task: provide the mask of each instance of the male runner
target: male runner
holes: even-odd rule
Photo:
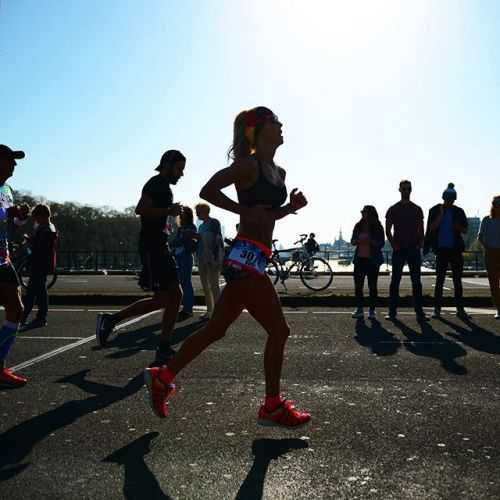
[[[7,235],[10,222],[15,218],[21,218],[22,214],[19,208],[14,203],[12,191],[6,180],[13,175],[17,159],[25,158],[25,153],[21,151],[14,151],[6,145],[0,145],[0,303],[5,309],[5,319],[0,331],[0,386],[20,387],[27,383],[27,379],[6,368],[6,359],[14,342],[23,313],[23,307],[21,299],[20,283],[16,272],[10,260]]]
[[[149,287],[155,292],[153,296],[136,302],[114,314],[101,314],[97,315],[96,337],[101,347],[105,347],[109,337],[116,325],[127,318],[146,314],[155,310],[164,309],[162,327],[154,365],[162,365],[175,354],[170,345],[170,337],[174,327],[182,297],[182,293],[178,279],[176,263],[169,251],[167,244],[167,237],[165,230],[167,216],[178,216],[181,212],[181,205],[173,203],[173,196],[170,186],[175,185],[182,176],[185,168],[186,158],[182,153],[176,150],[169,150],[163,154],[159,166],[155,168],[159,173],[148,181],[142,189],[142,194],[135,211],[141,217],[140,248],[147,263]]]

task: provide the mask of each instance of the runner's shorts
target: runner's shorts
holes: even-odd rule
[[[265,275],[266,266],[272,254],[271,249],[259,242],[239,236],[234,241],[228,251],[224,261],[222,273],[227,283],[235,280],[253,276],[261,276]]]
[[[7,284],[11,285],[20,286],[20,281],[17,273],[15,269],[11,263],[8,263],[0,266],[0,286],[3,284]]]
[[[178,268],[176,263],[167,246],[163,244],[160,248],[144,249],[145,277],[150,287],[153,291],[167,290],[179,283],[178,276]]]

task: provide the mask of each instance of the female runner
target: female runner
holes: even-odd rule
[[[295,427],[308,423],[311,414],[297,409],[290,400],[281,398],[280,382],[285,345],[290,331],[284,316],[279,299],[273,285],[265,272],[266,263],[270,256],[275,221],[289,215],[306,206],[307,202],[303,194],[295,188],[290,194],[290,201],[286,205],[287,193],[285,182],[285,171],[274,163],[275,152],[283,142],[282,125],[272,111],[264,107],[258,107],[239,113],[234,122],[234,140],[228,156],[234,161],[230,166],[217,172],[201,190],[200,196],[211,204],[240,215],[239,231],[224,263],[224,273],[227,283],[210,319],[206,326],[196,334],[186,340],[175,357],[168,361],[168,366],[147,368],[144,373],[145,382],[148,388],[153,410],[158,417],[168,416],[168,399],[175,391],[174,379],[177,374],[212,343],[223,338],[228,328],[246,308],[268,333],[264,357],[266,397],[258,413],[258,423],[262,425]],[[221,190],[234,184],[239,198],[237,203],[226,196]]]

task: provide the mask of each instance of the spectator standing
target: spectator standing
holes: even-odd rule
[[[412,186],[410,180],[401,180],[399,188],[402,200],[390,207],[386,214],[386,235],[392,247],[392,268],[390,290],[390,300],[389,311],[385,318],[392,321],[396,318],[399,299],[399,291],[404,265],[408,264],[411,279],[415,310],[418,321],[423,321],[427,319],[422,306],[421,261],[421,250],[424,240],[423,210],[419,206],[410,201]]]
[[[205,297],[207,308],[207,313],[206,317],[210,318],[213,312],[215,304],[219,298],[220,294],[220,287],[219,282],[224,254],[223,241],[220,222],[216,219],[210,217],[210,205],[201,203],[195,206],[197,218],[202,221],[198,229],[199,237],[199,241],[197,249],[197,254],[199,274]]]
[[[35,319],[29,324],[29,328],[43,327],[47,325],[48,304],[47,275],[55,271],[56,263],[56,248],[58,236],[55,226],[51,221],[51,214],[50,209],[47,205],[39,204],[32,210],[32,217],[34,221],[34,234],[30,240],[31,254],[31,265],[28,288],[23,301],[24,307],[24,313],[22,321],[23,326],[25,326],[34,304],[36,302],[38,306],[38,311]]]
[[[500,320],[500,196],[495,196],[492,201],[491,211],[489,216],[484,217],[481,224],[478,238],[485,250],[485,256],[486,266],[493,302],[497,309],[495,319]]]
[[[424,249],[425,254],[430,248],[436,254],[436,271],[435,300],[433,318],[440,318],[444,283],[448,267],[451,266],[454,287],[456,311],[457,316],[465,319],[470,318],[464,309],[462,279],[464,262],[463,255],[465,246],[462,234],[467,233],[468,223],[464,210],[454,205],[457,195],[454,184],[450,183],[442,195],[444,203],[436,205],[430,209],[428,217]]]
[[[356,308],[351,317],[358,319],[364,319],[363,302],[363,292],[365,277],[367,277],[370,297],[368,318],[371,320],[376,320],[376,301],[378,294],[377,285],[380,266],[383,262],[382,248],[385,242],[384,233],[384,229],[380,221],[375,207],[370,205],[365,205],[361,211],[362,217],[360,221],[355,225],[350,243],[356,247],[354,258],[354,278],[356,302]]]
[[[177,233],[173,242],[174,252],[175,257],[179,270],[179,279],[183,294],[182,303],[183,307],[178,316],[178,321],[183,321],[193,316],[194,295],[192,283],[193,254],[196,250],[197,238],[198,240],[197,230],[193,220],[193,210],[189,207],[183,206],[181,215],[179,216]]]

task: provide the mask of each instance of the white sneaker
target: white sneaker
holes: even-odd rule
[[[500,311],[498,311],[495,315],[494,317],[496,320],[500,320]]]
[[[368,319],[371,320],[376,320],[376,313],[375,309],[371,309],[369,310]]]
[[[363,319],[364,317],[364,315],[363,308],[356,308],[354,312],[352,314],[352,318],[357,319]]]

